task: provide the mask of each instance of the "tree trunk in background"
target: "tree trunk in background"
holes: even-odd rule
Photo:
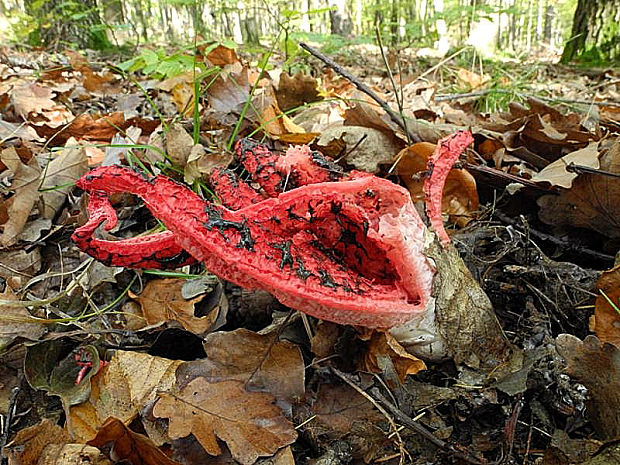
[[[35,0],[24,0],[24,6],[27,13],[36,19],[39,26],[30,36],[29,40],[35,45],[52,46],[56,48],[74,44],[79,48],[108,49],[111,45],[107,35],[106,29],[101,20],[95,0],[83,0],[78,4],[69,3],[62,0],[39,1]],[[79,14],[79,19],[73,20],[71,16]]]
[[[443,17],[444,9],[444,0],[435,0],[434,4],[435,8],[436,26],[437,35],[438,39],[435,47],[438,51],[441,56],[445,55],[448,51],[450,46],[449,41],[446,21]]]
[[[390,19],[390,26],[391,42],[395,47],[398,42],[398,29],[399,7],[399,0],[391,0]]]
[[[136,3],[135,8],[136,17],[140,25],[142,38],[145,42],[148,41],[148,24],[145,17],[143,9],[143,5],[139,2]]]
[[[354,26],[355,26],[354,30],[356,35],[361,35],[363,32],[362,20],[363,6],[362,0],[355,0],[355,14],[354,19],[355,17]]]
[[[545,10],[545,18],[543,39],[546,44],[553,45],[552,40],[553,23],[556,15],[555,10],[553,5],[547,2]]]
[[[347,36],[351,35],[352,26],[352,22],[346,7],[346,0],[329,0],[328,4],[330,8],[334,8],[330,12],[330,17],[331,33],[336,35]]]
[[[561,63],[567,63],[585,52],[592,52],[592,58],[603,60],[615,61],[620,60],[620,3],[616,0],[578,0],[577,6],[574,17],[571,37],[565,46],[561,59]]]

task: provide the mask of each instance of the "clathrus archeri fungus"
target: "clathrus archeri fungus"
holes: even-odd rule
[[[80,179],[76,185],[90,193],[89,221],[74,232],[73,239],[82,250],[108,265],[142,268],[172,268],[197,261],[203,262],[208,270],[220,277],[246,288],[266,290],[290,307],[319,318],[338,323],[388,329],[418,318],[424,313],[431,298],[435,267],[424,252],[429,240],[428,230],[415,208],[406,189],[387,180],[362,172],[347,173],[323,155],[304,146],[292,147],[282,157],[253,140],[243,139],[236,144],[236,156],[263,191],[258,191],[225,169],[212,172],[211,181],[224,206],[204,200],[186,187],[163,176],[147,177],[129,168],[110,166],[96,168]],[[96,228],[106,221],[105,229],[112,229],[118,221],[107,195],[126,191],[138,196],[169,231],[144,237],[115,241],[106,241],[92,237]],[[425,188],[429,221],[444,245],[449,242],[441,217],[441,197],[446,177],[456,159],[473,140],[469,131],[460,131],[441,140],[429,162]]]

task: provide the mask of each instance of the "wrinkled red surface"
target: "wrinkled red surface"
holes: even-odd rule
[[[432,156],[429,159],[427,167],[429,174],[427,180],[424,184],[424,190],[426,197],[426,212],[433,229],[444,245],[450,243],[449,237],[444,229],[441,211],[443,191],[447,177],[454,164],[467,146],[473,143],[474,139],[469,131],[458,131],[458,132],[444,138],[439,141]]]
[[[80,248],[105,263],[122,266],[168,268],[198,259],[213,273],[246,288],[260,288],[270,292],[286,305],[317,317],[339,323],[379,327],[391,327],[408,321],[423,312],[430,297],[434,269],[424,254],[425,227],[410,199],[408,191],[386,180],[364,173],[345,175],[339,167],[321,154],[304,147],[290,148],[285,157],[279,157],[260,144],[246,140],[237,144],[237,152],[242,163],[270,198],[264,199],[247,184],[242,184],[242,194],[236,194],[237,180],[229,174],[216,173],[214,185],[227,208],[207,202],[185,187],[163,176],[147,178],[125,167],[102,167],[95,169],[78,181],[78,186],[92,193],[89,222],[77,230],[73,237]],[[103,241],[92,237],[94,230],[106,220],[108,230],[116,223],[116,216],[105,195],[118,192],[130,192],[142,198],[149,210],[170,230],[156,235],[120,241]],[[430,181],[444,173],[440,170],[432,174]]]

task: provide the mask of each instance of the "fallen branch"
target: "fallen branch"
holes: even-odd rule
[[[393,110],[389,105],[367,86],[331,59],[312,47],[301,41],[298,45],[323,62],[337,73],[347,79],[361,91],[369,96],[378,103],[381,107],[399,127],[405,131],[409,140],[413,142],[421,142],[420,137],[409,130],[405,120]]]
[[[511,94],[516,95],[522,98],[533,98],[549,102],[556,102],[580,104],[588,105],[620,107],[620,103],[612,101],[599,101],[589,100],[569,99],[557,97],[545,97],[531,94],[516,92],[504,89],[485,89],[466,93],[444,94],[439,94],[434,97],[434,101],[438,102],[456,100],[465,98],[478,97],[494,93],[505,94]]]
[[[454,446],[436,437],[425,426],[409,417],[380,393],[376,388],[372,389],[372,395],[367,393],[344,373],[333,367],[329,367],[331,371],[342,380],[370,401],[384,416],[388,416],[384,408],[380,407],[379,403],[383,405],[398,421],[416,433],[422,436],[437,447],[451,454],[456,458],[460,459],[472,464],[481,465],[485,463],[484,459],[479,458],[464,448],[460,451]]]

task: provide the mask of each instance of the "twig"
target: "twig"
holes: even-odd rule
[[[485,461],[475,456],[466,450],[457,450],[453,445],[449,444],[435,436],[425,427],[405,414],[380,393],[377,388],[372,389],[372,396],[366,392],[354,382],[345,374],[330,366],[332,372],[372,403],[385,417],[389,419],[391,425],[395,425],[389,414],[377,401],[384,405],[395,418],[401,423],[413,431],[421,435],[437,447],[450,453],[455,457],[470,463],[477,465],[484,465]]]
[[[518,183],[531,188],[549,193],[555,192],[555,188],[542,186],[532,181],[485,165],[477,165],[469,163],[464,163],[463,167],[468,170],[484,174],[508,183]]]
[[[331,372],[337,376],[343,381],[365,398],[376,408],[381,412],[388,422],[398,440],[400,452],[400,465],[404,462],[405,449],[404,448],[403,442],[397,427],[394,421],[387,411],[371,396],[367,393],[347,376],[347,375],[334,367],[330,367]]]
[[[11,426],[17,405],[16,404],[17,397],[20,391],[20,387],[17,386],[12,389],[9,400],[8,407],[1,436],[0,437],[0,463],[4,464],[7,457],[4,457],[3,450],[7,443],[9,437]]]
[[[390,108],[388,104],[366,85],[336,63],[331,59],[312,47],[301,41],[298,45],[320,60],[336,72],[348,80],[358,88],[362,92],[369,96],[378,103],[381,107],[390,117],[406,134],[409,140],[416,142],[421,142],[420,137],[409,130],[405,122],[395,111]]]
[[[615,258],[614,256],[606,254],[583,247],[557,238],[551,235],[535,230],[530,227],[528,230],[529,234],[539,239],[548,241],[566,250],[572,251],[579,254],[588,256],[606,262],[614,262]],[[522,230],[522,226],[519,222],[496,210],[494,214],[499,220],[515,227]]]
[[[589,100],[569,99],[557,97],[558,98],[545,97],[531,94],[516,92],[504,89],[484,89],[486,90],[475,91],[466,93],[444,94],[439,94],[434,97],[434,101],[438,102],[454,100],[473,97],[478,97],[493,93],[509,94],[513,94],[523,98],[535,98],[543,101],[569,103],[589,105],[604,106],[620,107],[620,103],[612,101],[599,101]]]
[[[396,100],[400,116],[405,125],[407,127],[407,123],[404,117],[404,105],[403,107],[404,94],[402,84],[402,74],[399,80],[401,85],[400,88],[400,92],[396,85],[393,74],[390,67],[383,45],[380,32],[378,25],[375,28],[376,37],[380,50],[383,61],[389,77]],[[411,145],[411,141],[412,140],[408,139],[408,145]],[[405,130],[408,136],[408,128],[406,127]]]
[[[386,398],[376,388],[372,390],[373,396],[382,403],[397,420],[415,432],[421,435],[439,448],[448,452],[457,458],[472,464],[481,465],[487,462],[485,460],[476,456],[463,447],[459,449],[452,445],[438,438],[434,435],[428,429],[418,422],[408,416]]]

